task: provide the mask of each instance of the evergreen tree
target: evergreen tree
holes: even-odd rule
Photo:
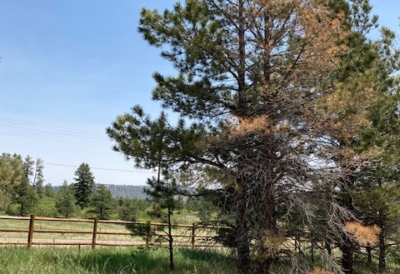
[[[23,164],[21,159],[19,155],[11,155],[6,153],[2,153],[0,156],[0,182],[1,190],[2,190],[9,185],[17,184],[19,180],[23,174]]]
[[[322,116],[339,117],[345,113],[351,113],[348,119],[340,124],[341,131],[347,130],[347,134],[330,134],[330,136],[339,149],[337,154],[331,158],[339,168],[346,171],[342,178],[333,182],[339,192],[335,196],[340,204],[355,214],[346,221],[354,221],[355,217],[365,220],[365,212],[359,212],[360,206],[366,208],[357,203],[358,197],[364,191],[371,193],[373,184],[380,189],[379,182],[389,181],[394,179],[384,178],[378,170],[390,170],[400,162],[391,161],[392,167],[383,159],[382,154],[392,151],[397,145],[399,123],[397,107],[398,103],[398,81],[393,76],[399,69],[399,52],[394,46],[394,34],[386,28],[381,28],[381,39],[374,41],[369,41],[365,35],[377,26],[377,16],[369,16],[372,8],[367,1],[350,1],[349,10],[344,9],[348,15],[344,21],[344,25],[351,31],[345,40],[348,50],[341,58],[338,70],[333,74],[336,81],[346,84],[346,89],[353,91],[343,95],[336,94],[337,98],[342,97],[333,104],[331,110],[327,106]],[[351,235],[344,234],[338,243],[342,251],[342,267],[346,273],[352,273],[353,255],[356,243],[351,240]],[[353,92],[361,89],[360,83],[368,83],[369,89],[361,93]],[[362,100],[353,100],[351,96],[359,96],[356,94],[364,94]],[[335,110],[338,104],[346,106],[342,111]],[[384,233],[384,226],[376,223],[380,228],[382,236]],[[375,224],[370,221],[366,221],[366,225]]]
[[[376,87],[375,88],[378,98],[368,110],[370,124],[357,140],[354,146],[364,163],[359,169],[355,187],[351,193],[357,211],[357,217],[362,220],[365,224],[378,226],[380,230],[379,236],[378,253],[380,271],[385,270],[387,249],[392,245],[388,243],[393,241],[393,237],[397,232],[400,209],[398,205],[399,194],[397,183],[400,178],[398,173],[400,144],[400,115],[399,111],[400,89],[399,79],[396,73],[400,68],[400,51],[394,45],[395,36],[393,32],[383,27],[381,31],[382,36],[380,40],[374,42],[374,51],[380,53],[379,57],[374,60],[374,71]],[[368,248],[368,261],[372,261],[372,248]]]
[[[88,206],[90,202],[90,197],[92,196],[94,187],[95,186],[94,177],[92,173],[88,164],[86,163],[82,163],[76,171],[75,174],[76,178],[73,179],[77,182],[74,184],[75,192],[76,204],[82,209]]]
[[[158,73],[153,76],[158,85],[153,92],[153,99],[162,101],[162,106],[178,113],[181,117],[175,127],[168,124],[163,112],[159,119],[151,120],[140,107],[134,107],[132,113],[120,116],[106,132],[117,142],[115,149],[145,168],[153,168],[161,163],[163,167],[180,168],[192,173],[201,182],[208,178],[213,185],[217,185],[232,197],[230,213],[234,214],[239,273],[269,273],[271,266],[280,255],[279,246],[286,241],[285,233],[291,210],[296,209],[310,228],[320,234],[333,233],[338,237],[343,234],[343,226],[352,216],[348,200],[340,204],[334,195],[338,189],[345,190],[353,180],[359,158],[354,154],[353,142],[370,123],[366,110],[376,98],[374,81],[380,77],[367,67],[360,66],[359,60],[373,65],[376,57],[372,46],[366,43],[364,28],[374,24],[374,19],[369,22],[368,1],[355,1],[352,7],[345,1],[262,1],[188,0],[183,4],[179,2],[163,13],[143,8],[139,30],[149,44],[162,49],[161,56],[170,61],[178,72],[177,76],[166,77]],[[325,189],[330,192],[326,196],[316,195],[310,200],[310,184],[316,189]],[[327,267],[336,272],[341,271],[332,257],[324,256]],[[299,270],[298,261],[292,260],[297,271],[308,273],[308,265]],[[314,216],[310,209],[316,207],[322,209],[319,216]],[[157,131],[159,121],[163,121],[162,132]],[[323,225],[319,219],[333,220]],[[364,52],[365,59],[356,59]]]
[[[13,188],[20,184],[22,179],[24,175],[22,158],[18,155],[13,155],[5,153],[2,153],[0,157],[0,199],[1,203],[0,205],[0,209],[7,211],[11,203],[12,199],[12,192]]]
[[[97,185],[97,189],[95,193],[91,196],[90,205],[94,208],[89,211],[94,214],[101,220],[106,220],[110,219],[114,207],[115,207],[111,192],[103,185]]]
[[[28,180],[28,181],[30,180],[30,176],[34,175],[33,174],[33,167],[35,163],[33,159],[28,155],[27,155],[24,160],[23,163],[24,176],[29,179]]]
[[[29,213],[33,213],[35,208],[39,201],[39,197],[38,195],[31,185],[30,186],[29,180],[27,177],[23,177],[20,184],[16,186],[13,190],[13,197],[14,203],[18,204],[19,206],[19,212],[20,216],[25,216],[29,214]]]
[[[74,193],[74,189],[73,185],[68,185],[67,181],[64,181],[63,185],[61,187],[56,196],[56,203],[55,205],[59,214],[60,214],[66,218],[70,217],[75,213],[76,209],[76,201]]]
[[[51,184],[49,183],[44,186],[44,191],[43,191],[45,196],[48,197],[53,198],[57,195],[56,194]]]
[[[33,186],[36,191],[41,199],[44,195],[44,179],[43,170],[44,168],[42,159],[38,158],[35,165],[35,169],[33,181]]]
[[[159,202],[160,209],[167,209],[166,216],[168,225],[166,233],[169,245],[170,270],[173,271],[175,267],[174,261],[173,248],[173,241],[172,226],[171,217],[177,208],[179,202],[178,199],[178,193],[179,195],[178,186],[176,180],[170,177],[170,175],[166,172],[164,172],[164,180],[159,181],[155,178],[150,179],[147,181],[148,187],[144,189],[147,195],[151,197],[155,201]],[[152,213],[156,214],[160,217],[162,214],[162,212],[158,210]]]
[[[13,202],[19,205],[19,212],[20,216],[25,216],[30,213],[33,213],[35,208],[39,201],[39,197],[35,191],[30,183],[30,176],[33,175],[33,168],[34,162],[28,154],[25,158],[22,164],[23,169],[23,173],[20,184],[13,188],[12,192],[13,198]]]
[[[154,206],[151,201],[136,199],[121,198],[118,200],[119,208],[119,218],[122,220],[134,222],[138,221],[139,218],[148,219],[148,209]],[[138,235],[143,236],[144,240],[146,238],[151,228],[147,225],[139,224],[126,224],[127,229],[131,231],[133,235]]]
[[[139,211],[138,205],[135,199],[120,198],[118,202],[119,206],[119,210],[118,214],[120,219],[122,220],[136,222],[138,218],[139,212]],[[128,229],[132,228],[128,225]],[[142,209],[143,211],[146,209]]]

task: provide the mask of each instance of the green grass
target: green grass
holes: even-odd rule
[[[123,274],[144,273],[155,274],[170,273],[169,268],[168,249],[123,248],[104,248],[92,250],[87,248],[83,249],[79,252],[77,248],[34,248],[29,250],[22,247],[2,247],[0,250],[0,273],[15,274],[39,274],[43,273],[66,274]],[[175,254],[176,273],[236,273],[234,260],[227,255],[217,252],[200,250],[176,249]]]
[[[11,274],[45,274],[49,273],[62,274],[124,274],[143,273],[156,274],[171,273],[169,270],[169,259],[168,249],[164,248],[157,249],[137,248],[101,248],[93,250],[89,248],[83,248],[79,251],[77,247],[65,248],[56,248],[50,247],[29,249],[22,247],[0,247],[0,273]],[[176,249],[174,253],[176,269],[173,273],[180,274],[184,274],[210,273],[221,274],[226,273],[233,274],[237,273],[234,258],[227,253],[207,250]],[[282,260],[271,269],[271,273],[277,274],[282,273],[291,273],[290,266],[290,261]],[[363,266],[363,264],[355,263],[355,273],[360,274],[365,274],[378,273],[376,262],[370,267]],[[399,265],[388,262],[388,269],[386,273],[399,273]]]

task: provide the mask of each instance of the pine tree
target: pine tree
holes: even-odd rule
[[[178,185],[175,179],[171,178],[167,172],[164,172],[164,179],[161,181],[155,178],[150,179],[147,181],[148,187],[144,189],[145,193],[153,199],[153,200],[158,202],[160,209],[166,209],[167,211],[165,214],[167,219],[168,227],[167,226],[168,231],[166,233],[169,245],[169,250],[170,270],[173,271],[175,267],[174,260],[173,245],[174,237],[173,239],[171,217],[178,206],[179,200],[178,196],[179,192]],[[162,212],[157,209],[158,210],[152,213],[162,216]]]
[[[375,51],[381,52],[374,64],[375,69],[374,73],[377,77],[375,90],[378,97],[368,110],[368,115],[371,122],[368,128],[362,133],[355,146],[359,154],[364,158],[365,162],[360,171],[357,179],[358,183],[352,193],[357,210],[358,217],[369,225],[376,225],[380,228],[379,241],[379,268],[382,272],[386,266],[386,253],[393,236],[397,231],[400,209],[398,205],[399,193],[397,183],[400,178],[397,171],[400,160],[399,154],[400,148],[400,114],[398,110],[398,103],[400,99],[400,82],[396,72],[400,70],[400,50],[395,47],[394,39],[396,38],[393,32],[386,28],[381,28],[382,38],[374,43]],[[371,249],[369,249],[369,261],[371,261]]]
[[[43,170],[44,168],[42,159],[38,158],[36,162],[35,167],[33,182],[32,184],[34,188],[38,194],[41,199],[44,195],[44,179]]]
[[[90,204],[92,208],[89,212],[94,214],[101,220],[106,220],[110,219],[114,206],[114,201],[112,197],[111,191],[107,189],[104,185],[97,185],[97,189],[96,191],[93,195],[90,200]]]
[[[30,183],[30,176],[33,175],[33,168],[34,162],[28,154],[25,158],[22,164],[23,174],[20,183],[12,189],[13,202],[19,205],[19,213],[21,216],[25,216],[30,213],[33,213],[34,210],[39,201],[39,197],[34,189]]]
[[[44,186],[44,190],[43,191],[45,196],[48,197],[53,198],[57,195],[56,194],[51,184],[49,183]]]
[[[68,218],[72,216],[76,210],[76,199],[74,195],[74,189],[73,185],[68,185],[67,181],[64,181],[63,185],[61,187],[56,196],[56,205],[55,205],[59,214],[60,214],[66,218]]]
[[[400,68],[398,60],[399,52],[394,46],[394,34],[386,28],[381,28],[381,39],[369,42],[365,35],[377,26],[377,16],[369,16],[372,8],[367,1],[352,1],[344,24],[351,31],[345,42],[348,47],[348,51],[342,55],[339,69],[333,74],[335,81],[340,81],[350,92],[336,94],[337,100],[331,100],[321,116],[339,117],[345,113],[351,113],[345,123],[340,122],[341,134],[331,134],[331,137],[339,148],[337,155],[332,158],[337,166],[347,171],[342,178],[335,183],[336,187],[340,190],[337,197],[340,204],[355,214],[348,220],[354,220],[355,217],[365,218],[365,212],[359,212],[360,205],[356,201],[361,193],[365,191],[370,193],[372,184],[379,188],[379,182],[383,179],[377,170],[393,169],[382,159],[382,152],[386,153],[396,147],[391,145],[392,149],[386,145],[395,143],[398,136],[398,120],[397,105],[398,99],[396,78],[392,76]],[[355,249],[355,244],[348,235],[344,235],[338,242],[342,250],[342,267],[346,273],[352,273],[353,254]],[[342,112],[336,111],[337,105],[344,105]],[[351,97],[363,94],[362,98],[355,100]],[[363,92],[354,92],[366,87],[370,87]],[[384,232],[384,225],[380,225],[381,236]],[[366,220],[365,225],[376,224]],[[342,134],[345,128],[347,134]],[[397,164],[392,161],[392,166]]]
[[[348,203],[339,204],[333,194],[351,181],[357,157],[351,152],[352,142],[370,124],[365,110],[375,99],[373,91],[375,78],[370,78],[371,70],[360,69],[354,57],[364,50],[365,33],[357,32],[357,27],[370,23],[363,9],[364,1],[358,1],[352,9],[346,1],[310,1],[188,0],[183,4],[179,2],[163,13],[143,8],[139,30],[149,44],[160,48],[162,57],[170,61],[178,72],[176,76],[153,75],[157,85],[153,93],[153,99],[161,101],[164,108],[177,112],[181,116],[176,126],[172,126],[162,118],[167,129],[162,132],[162,146],[155,145],[153,131],[158,120],[151,120],[140,107],[134,107],[132,113],[120,116],[107,132],[117,143],[115,149],[124,153],[128,159],[132,157],[138,163],[146,163],[147,155],[162,155],[162,164],[171,168],[180,168],[193,174],[203,182],[205,177],[228,193],[232,190],[233,204],[230,214],[235,215],[235,225],[239,273],[267,273],[280,254],[279,247],[285,240],[284,233],[290,210],[295,209],[306,217],[307,225],[322,236],[328,232],[342,235],[344,222],[352,216]],[[335,220],[327,224],[315,227],[311,208],[323,205],[319,219]],[[315,195],[310,199],[309,186],[330,191],[327,196]],[[333,270],[340,271],[331,257],[328,263]],[[156,157],[151,157],[152,169],[157,165]],[[315,166],[314,161],[323,163]]]
[[[25,216],[29,214],[29,213],[33,213],[35,208],[39,201],[39,197],[29,182],[29,180],[27,177],[23,177],[20,184],[16,186],[13,190],[13,202],[19,205],[19,212],[20,216]]]
[[[118,214],[120,219],[123,220],[127,221],[136,222],[138,218],[139,213],[139,209],[137,203],[137,201],[133,199],[124,198],[120,197],[118,201],[119,206],[119,210]],[[128,229],[129,229],[133,226],[127,225]],[[143,211],[146,209],[142,209]]]
[[[24,177],[23,164],[21,157],[18,155],[13,155],[5,153],[2,153],[0,157],[0,199],[1,203],[0,208],[3,210],[7,211],[12,199],[11,194],[13,188],[20,184],[23,177]]]
[[[23,162],[24,176],[28,178],[30,181],[30,176],[34,175],[33,174],[33,167],[35,163],[33,159],[28,155],[27,155],[24,160]]]
[[[76,178],[73,179],[77,182],[74,184],[75,192],[76,204],[82,209],[88,206],[90,202],[90,197],[92,196],[95,183],[94,181],[94,177],[90,169],[89,165],[86,163],[82,163],[78,168],[75,173]]]

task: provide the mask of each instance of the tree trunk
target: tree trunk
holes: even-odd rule
[[[245,274],[250,273],[250,255],[249,242],[247,222],[246,218],[247,206],[247,188],[245,183],[243,179],[238,177],[238,191],[237,202],[236,225],[236,233],[237,251],[238,259],[237,263],[238,265],[238,269],[241,274]]]
[[[345,274],[353,274],[353,257],[355,248],[354,244],[346,233],[343,233],[342,240],[343,242],[341,247],[342,255],[342,268]],[[353,166],[343,166],[349,170],[350,170],[350,174],[345,179],[343,182],[345,186],[346,191],[351,190],[355,188],[354,183],[356,179],[353,173],[356,168]],[[353,212],[355,208],[354,209],[354,204],[353,197],[347,192],[344,195],[343,203],[344,207]]]
[[[313,233],[311,231],[310,238],[310,242],[311,246],[310,248],[311,256],[311,260],[313,264],[315,262],[315,258],[314,245],[315,244],[314,239]]]
[[[386,252],[385,237],[383,228],[381,226],[381,231],[379,234],[379,271],[382,272],[386,269]]]
[[[169,204],[167,209],[168,211],[168,230],[169,246],[170,264],[170,270],[173,271],[174,269],[174,265],[173,248],[173,239],[172,232],[171,215],[171,209]]]
[[[366,248],[367,254],[367,265],[371,265],[372,261],[372,248],[369,244]]]
[[[346,235],[344,235],[343,240],[342,247],[341,245],[342,257],[342,262],[341,260],[343,272],[347,274],[352,274],[353,272],[353,261],[354,245],[351,241],[349,237]]]
[[[272,264],[278,257],[278,252],[277,247],[280,243],[276,242],[276,237],[278,233],[276,224],[275,215],[275,204],[272,192],[272,188],[270,184],[265,189],[267,197],[261,196],[262,200],[258,202],[261,202],[260,216],[262,216],[259,227],[258,236],[258,240],[260,244],[260,248],[257,260],[258,266],[257,273],[261,273],[266,274],[270,273],[270,268]]]
[[[238,190],[237,191],[237,198],[236,205],[237,209],[236,216],[236,229],[237,227],[236,235],[238,260],[237,262],[239,273],[244,274],[250,273],[251,269],[250,262],[250,253],[248,229],[247,218],[247,206],[248,198],[247,191],[248,189],[246,180],[244,174],[243,161],[242,156],[238,156],[238,172],[236,180]],[[246,66],[245,29],[244,4],[244,0],[238,0],[238,12],[239,20],[238,39],[239,37],[238,45],[239,55],[238,78],[238,106],[237,111],[235,114],[240,117],[243,117],[247,115],[247,101],[245,84],[246,86],[246,74],[245,76]],[[243,152],[240,147],[238,151]]]

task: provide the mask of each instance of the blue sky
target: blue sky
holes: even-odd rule
[[[128,112],[133,105],[139,104],[155,116],[160,112],[160,103],[151,101],[151,90],[156,86],[151,76],[156,71],[163,73],[173,73],[171,66],[159,57],[159,50],[149,47],[137,32],[140,11],[142,7],[162,9],[172,6],[175,0],[156,0],[152,1],[132,0],[111,1],[107,0],[70,0],[66,1],[44,0],[0,0],[0,55],[2,59],[0,66],[0,152],[16,153],[44,159],[45,165],[44,173],[47,184],[60,185],[64,179],[72,183],[75,169],[84,161],[91,166],[97,183],[143,185],[153,173],[149,171],[139,171],[133,168],[133,163],[125,161],[123,156],[111,150],[113,143],[105,134],[105,130],[118,115]],[[399,31],[400,0],[372,0],[373,12],[380,16],[380,24]],[[97,168],[116,169],[107,170]]]

